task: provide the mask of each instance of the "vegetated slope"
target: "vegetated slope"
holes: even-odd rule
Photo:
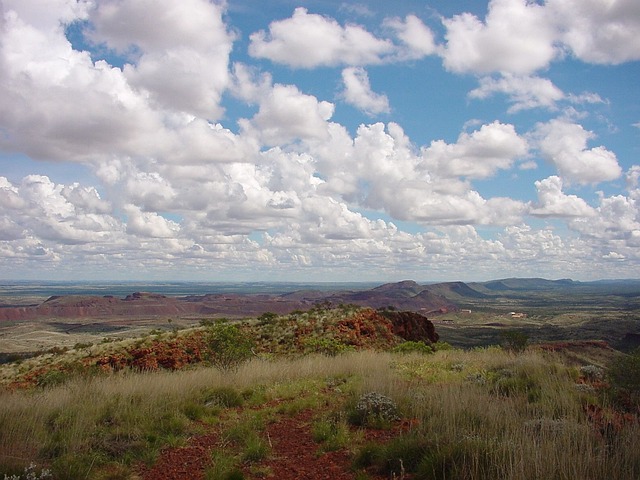
[[[0,381],[18,387],[41,385],[75,374],[96,369],[107,372],[128,369],[148,371],[166,369],[175,371],[194,364],[214,362],[221,353],[211,339],[221,328],[234,356],[237,345],[246,338],[250,345],[245,353],[249,356],[272,355],[296,356],[312,353],[334,355],[342,352],[366,349],[389,349],[406,340],[431,344],[437,342],[439,338],[433,324],[426,316],[413,312],[384,311],[345,305],[337,308],[316,307],[308,312],[299,311],[288,315],[264,314],[257,318],[238,322],[220,322],[204,321],[202,326],[169,332],[160,332],[140,338],[95,345],[79,345],[73,349],[57,349],[51,353],[26,360],[19,365],[6,365],[2,367]]]

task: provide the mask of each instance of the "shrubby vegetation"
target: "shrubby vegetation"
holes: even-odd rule
[[[207,342],[211,352],[210,356],[210,360],[213,365],[223,370],[231,370],[237,368],[254,354],[253,350],[255,343],[252,338],[240,329],[237,325],[225,322],[219,322],[207,327],[206,336]]]
[[[320,453],[344,448],[353,454],[353,468],[359,479],[378,473],[388,478],[503,478],[529,480],[544,478],[616,479],[629,480],[640,478],[640,464],[638,412],[640,353],[620,357],[608,364],[566,362],[560,355],[530,348],[495,347],[462,351],[444,343],[405,342],[396,352],[368,349],[357,350],[338,336],[324,335],[320,316],[333,322],[339,314],[320,305],[315,311],[258,319],[266,338],[248,337],[243,323],[215,322],[203,324],[199,331],[211,351],[206,363],[179,371],[123,369],[111,374],[44,376],[36,390],[0,390],[0,475],[23,479],[30,462],[37,462],[39,479],[49,468],[54,479],[127,479],[139,465],[153,465],[163,447],[184,445],[189,438],[214,429],[224,439],[205,475],[207,479],[244,478],[248,470],[257,478],[268,475],[260,465],[274,453],[265,429],[270,423],[311,410],[316,413],[309,427]],[[378,429],[389,434],[386,442],[364,440],[363,429]],[[180,338],[168,333],[158,338],[146,339],[136,348],[142,349],[152,341],[174,341]],[[284,354],[266,355],[267,347],[292,345]],[[343,323],[344,330],[367,323]]]

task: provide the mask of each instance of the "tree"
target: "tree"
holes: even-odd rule
[[[222,370],[235,370],[243,363],[253,356],[254,341],[236,325],[219,322],[207,328],[207,340],[211,353],[210,360],[213,365]]]
[[[523,352],[526,348],[528,343],[529,338],[527,334],[523,332],[515,330],[504,331],[501,335],[503,348],[507,350],[515,353],[519,353]]]

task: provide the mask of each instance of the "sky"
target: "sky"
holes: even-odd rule
[[[0,280],[350,281],[473,281],[512,277],[571,278],[577,280],[640,277],[640,3],[636,0],[413,0],[350,2],[327,0],[227,0],[0,0]]]

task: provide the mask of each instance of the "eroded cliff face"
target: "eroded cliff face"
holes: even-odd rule
[[[407,311],[400,312],[396,311],[390,311],[386,310],[381,312],[384,317],[391,321],[393,328],[393,333],[398,336],[406,340],[413,341],[422,341],[434,343],[438,341],[439,336],[435,330],[434,324],[426,317],[418,313]]]

